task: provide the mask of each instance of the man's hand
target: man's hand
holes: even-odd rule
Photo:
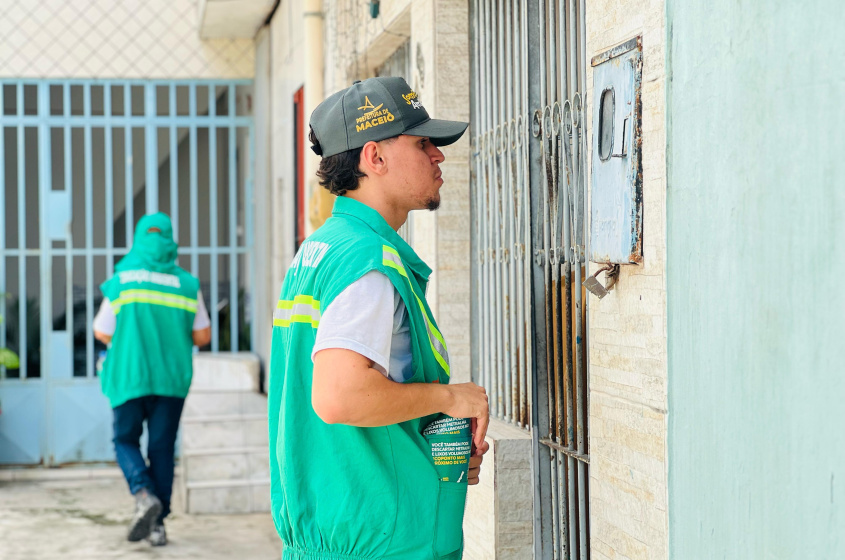
[[[472,451],[469,463],[468,474],[468,485],[475,485],[479,483],[480,469],[483,460],[483,456],[489,449],[489,444],[485,441],[483,441],[481,446],[477,447],[473,441]]]
[[[106,345],[107,345],[111,342],[112,336],[101,332],[95,329],[94,330],[94,338],[99,341]]]
[[[489,422],[489,405],[486,390],[482,387],[470,382],[444,386],[449,390],[452,401],[443,412],[448,415],[457,418],[471,418],[474,447],[478,449],[485,445],[485,437]]]
[[[199,347],[202,347],[210,343],[211,339],[211,327],[205,327],[207,328],[192,331],[192,339],[194,344]]]

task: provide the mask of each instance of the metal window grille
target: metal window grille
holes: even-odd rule
[[[533,367],[531,308],[530,214],[528,148],[528,110],[526,21],[526,9],[518,2],[500,2],[479,0],[473,3],[472,83],[473,187],[473,275],[475,288],[472,301],[474,321],[475,379],[489,391],[492,415],[527,429],[530,425],[531,397],[529,373]]]
[[[535,552],[537,558],[589,559],[589,477],[586,294],[581,285],[585,275],[586,136],[583,97],[586,79],[585,64],[584,0],[474,0],[472,7],[472,72],[474,269],[475,289],[473,300],[474,373],[491,395],[491,410],[497,417],[524,426],[530,422],[534,444],[535,488]]]
[[[2,80],[0,84],[0,239],[0,347],[11,346],[21,357],[20,370],[0,370],[4,406],[36,389],[33,378],[43,377],[43,423],[48,431],[62,423],[55,409],[65,391],[86,402],[94,402],[87,387],[97,388],[96,365],[103,348],[93,337],[91,326],[101,298],[97,285],[114,274],[114,264],[131,249],[135,223],[142,214],[161,210],[170,214],[179,244],[179,264],[200,278],[212,325],[212,351],[250,349],[254,343],[249,335],[255,262],[252,256],[252,215],[253,123],[246,94],[252,87],[251,80],[225,81]],[[51,435],[31,438],[46,463],[60,463],[64,460],[100,460],[101,446],[79,445],[67,458],[49,442],[66,445]]]

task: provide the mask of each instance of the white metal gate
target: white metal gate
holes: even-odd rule
[[[584,117],[585,64],[584,0],[473,0],[472,9],[473,256],[474,378],[489,389],[492,415],[532,431],[534,443],[535,489],[535,558],[552,559],[589,559],[589,481],[586,295],[581,283],[585,278],[586,135]]]

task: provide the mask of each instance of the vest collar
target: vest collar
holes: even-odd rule
[[[405,267],[411,269],[416,276],[424,282],[427,282],[432,271],[426,263],[420,259],[413,249],[406,242],[386,221],[376,210],[356,200],[343,196],[337,196],[332,212],[332,216],[350,216],[361,221],[396,249]]]

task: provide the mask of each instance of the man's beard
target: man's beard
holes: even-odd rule
[[[440,205],[440,198],[439,196],[431,198],[427,201],[425,207],[430,211],[434,211],[438,209]]]

